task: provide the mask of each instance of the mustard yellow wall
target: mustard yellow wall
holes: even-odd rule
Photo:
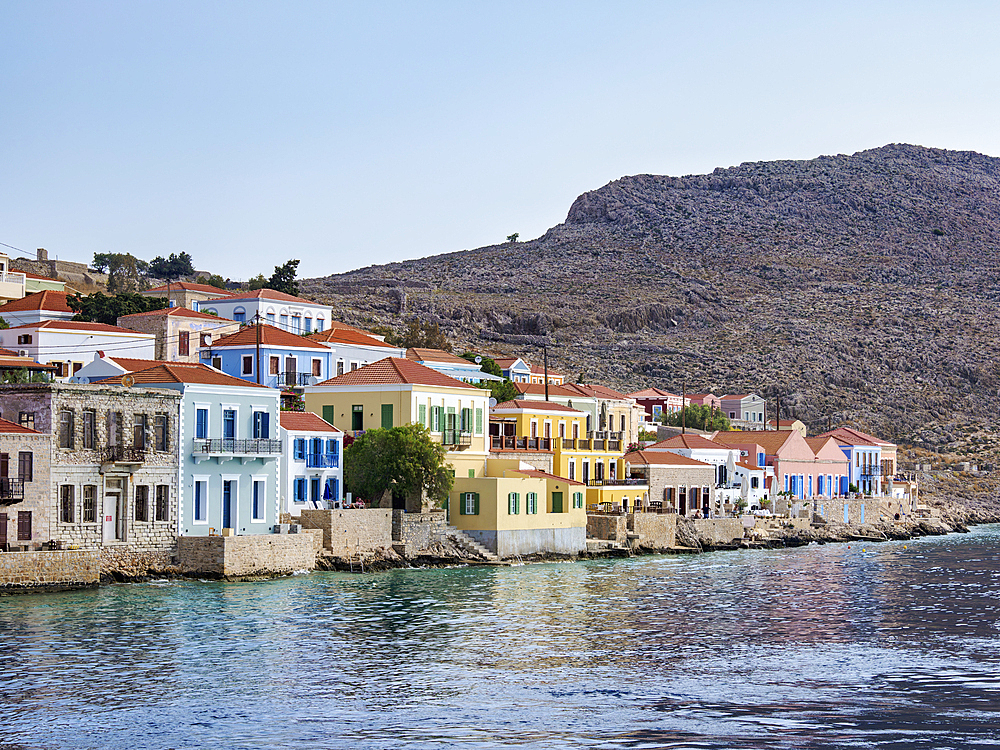
[[[531,422],[537,422],[537,437],[545,437],[544,426],[546,421],[551,423],[551,438],[559,438],[559,422],[565,424],[565,438],[573,438],[573,424],[578,423],[579,437],[585,439],[587,435],[586,428],[586,415],[576,416],[554,414],[550,412],[529,413],[499,415],[495,415],[505,420],[514,419],[516,426],[516,435],[520,437],[531,437]]]
[[[586,508],[572,509],[572,492],[585,489],[562,481],[530,477],[509,477],[456,478],[453,489],[449,497],[449,523],[459,529],[478,530],[505,530],[586,527]],[[470,492],[480,493],[479,515],[461,515],[458,511],[461,494]],[[566,510],[560,513],[551,513],[551,493],[563,491],[563,506]],[[508,514],[508,496],[512,491],[520,495],[519,513],[515,515]],[[538,496],[538,514],[526,514],[526,495],[533,492]]]
[[[305,410],[323,416],[323,406],[334,405],[334,426],[348,433],[352,431],[352,406],[361,404],[364,408],[364,430],[381,428],[381,405],[386,404],[393,404],[393,427],[411,422],[411,395],[409,391],[396,390],[392,391],[380,391],[336,392],[308,392],[304,394]]]
[[[636,507],[636,499],[638,495],[640,507],[644,495],[648,496],[648,486],[641,485],[639,486],[611,487],[606,486],[598,487],[587,487],[585,504],[588,508],[601,503],[621,503],[624,497],[629,497],[629,509]]]

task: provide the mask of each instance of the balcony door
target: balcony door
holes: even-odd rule
[[[222,507],[222,528],[233,528],[232,521],[234,515],[232,511],[234,496],[234,482],[231,480],[223,480]]]
[[[103,507],[103,538],[105,542],[126,540],[126,500],[123,488],[123,480],[119,478],[107,478]]]
[[[0,513],[0,551],[6,551],[8,540],[7,542],[8,516],[6,513]]]
[[[285,356],[285,384],[289,386],[293,386],[297,384],[297,358],[292,356]]]

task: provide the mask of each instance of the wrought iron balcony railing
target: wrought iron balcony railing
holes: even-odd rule
[[[16,480],[5,477],[0,477],[0,504],[10,504],[19,502],[24,499],[24,481]]]
[[[194,443],[193,452],[203,454],[229,454],[252,455],[274,455],[282,453],[282,441],[275,439],[195,439]]]
[[[143,463],[147,454],[145,449],[121,445],[113,445],[100,448],[100,459],[102,463]]]
[[[306,464],[307,468],[339,468],[339,454],[320,454],[306,453]]]

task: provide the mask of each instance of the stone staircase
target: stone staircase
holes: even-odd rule
[[[483,557],[487,562],[496,563],[500,563],[500,558],[489,550],[458,529],[450,525],[446,527],[445,534],[453,543],[461,549],[471,554]]]

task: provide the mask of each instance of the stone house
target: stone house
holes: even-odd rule
[[[211,346],[214,340],[237,331],[240,327],[238,323],[182,307],[173,307],[118,317],[117,324],[121,328],[155,335],[155,359],[168,361],[197,363],[200,358],[200,351]]]
[[[715,494],[716,466],[668,451],[637,450],[625,454],[622,459],[624,470],[629,477],[643,479],[648,484],[650,509],[672,511],[684,516],[693,516],[700,512],[704,515],[716,509]]]
[[[168,307],[177,306],[193,310],[198,310],[198,303],[227,298],[233,294],[229,291],[206,284],[180,281],[163,285],[139,292],[142,296],[159,298],[168,300]]]
[[[4,418],[16,417],[18,423],[44,433],[50,444],[51,457],[47,473],[48,517],[47,538],[69,546],[91,549],[115,547],[138,553],[171,553],[175,549],[177,521],[177,453],[179,397],[173,392],[150,388],[131,388],[116,383],[95,385],[54,383],[0,386]]]
[[[37,548],[38,544],[49,539],[51,505],[49,487],[50,439],[48,435],[0,417],[0,551],[7,551],[13,547]]]

